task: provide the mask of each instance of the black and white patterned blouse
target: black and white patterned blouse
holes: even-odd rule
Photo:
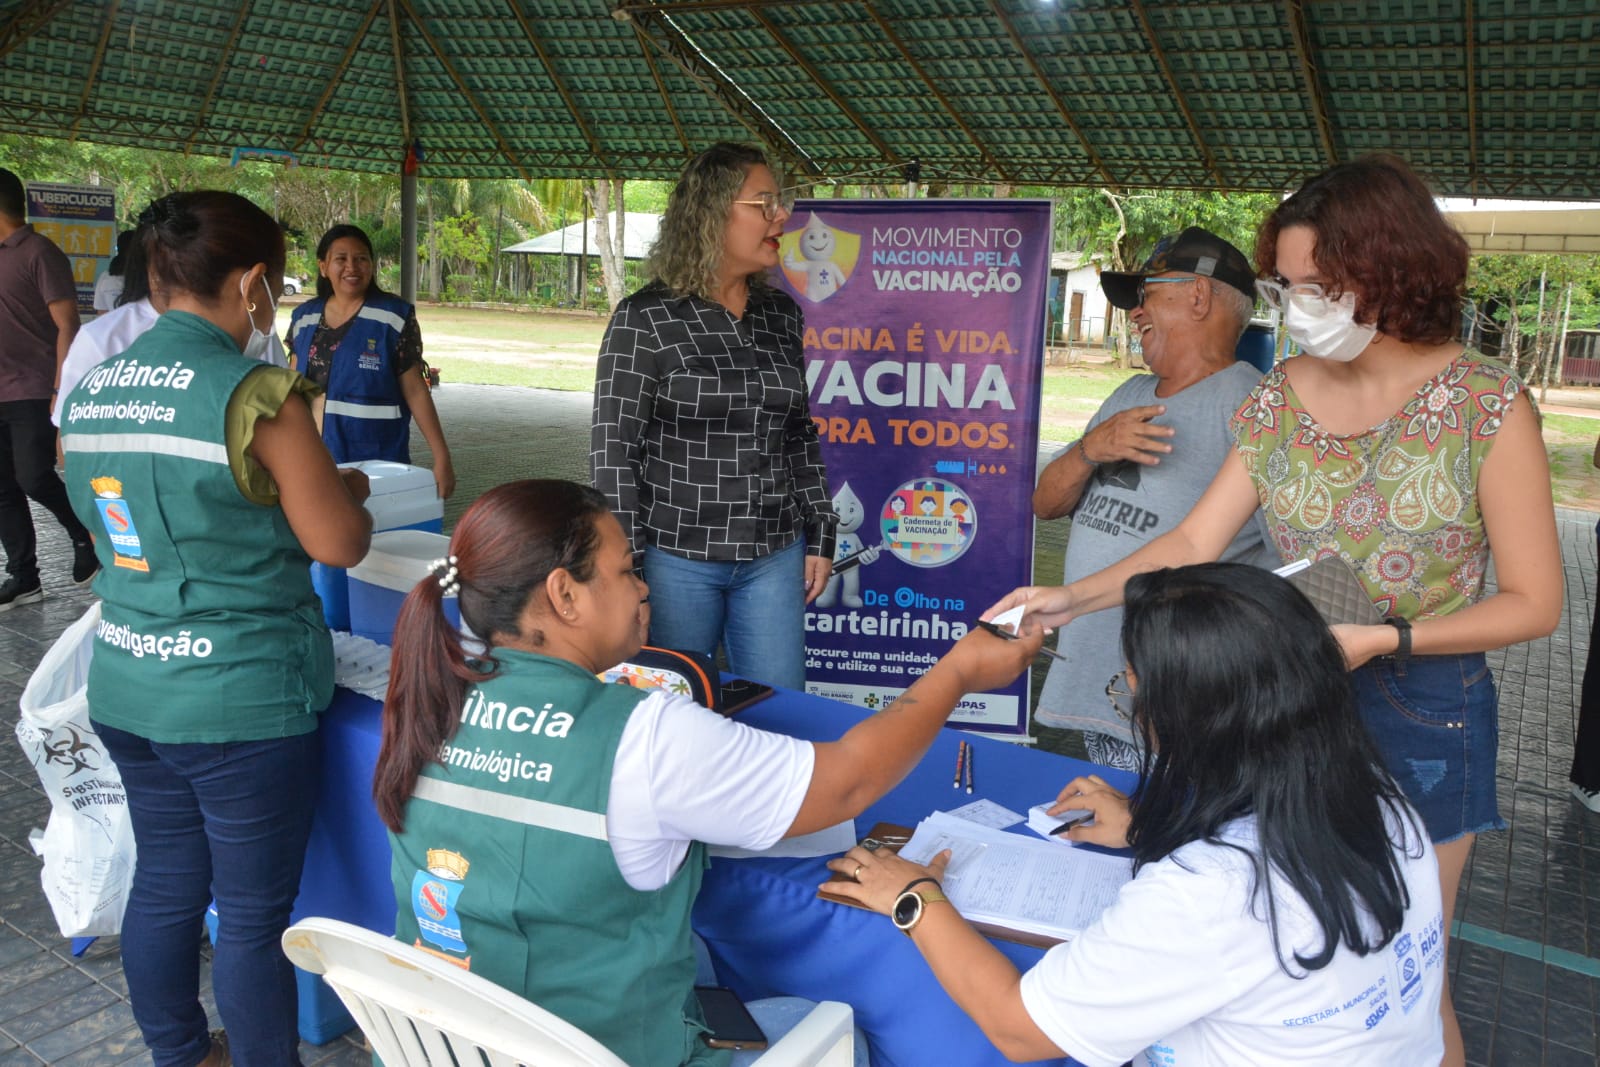
[[[833,556],[836,520],[807,396],[802,347],[803,314],[789,295],[763,287],[752,288],[745,316],[738,320],[723,306],[697,297],[674,297],[666,287],[654,282],[619,303],[602,342],[597,370],[590,456],[591,481],[608,499],[638,555],[647,544],[693,560],[744,561],[763,557],[804,537],[808,555]]]

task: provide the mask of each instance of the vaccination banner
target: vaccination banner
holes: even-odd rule
[[[47,183],[27,183],[27,218],[36,231],[56,244],[70,259],[76,283],[79,313],[93,315],[93,293],[96,280],[109,264],[115,249],[115,202],[113,188],[106,186],[83,186]]]
[[[803,307],[809,398],[841,524],[833,579],[806,613],[807,691],[870,708],[882,707],[911,684],[1002,595],[1031,581],[1033,534],[1030,499],[1034,487],[1052,205],[1032,200],[801,200],[779,244],[783,281]],[[1027,732],[1027,674],[1004,691],[968,695],[951,720],[962,726],[997,732]]]

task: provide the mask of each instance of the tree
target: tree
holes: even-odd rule
[[[609,310],[614,310],[626,294],[626,281],[624,244],[626,211],[623,178],[586,181],[583,188],[594,214],[596,237]]]

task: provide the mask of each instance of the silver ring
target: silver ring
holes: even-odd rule
[[[862,847],[869,851],[875,851],[881,847],[883,843],[877,839],[872,837],[867,837],[860,843]]]

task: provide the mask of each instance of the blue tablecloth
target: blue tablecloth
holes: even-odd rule
[[[829,876],[824,859],[714,859],[694,910],[694,926],[709,946],[721,980],[746,999],[782,994],[850,1002],[870,1045],[874,1067],[926,1067],[937,1064],[984,1067],[1008,1062],[942,989],[911,942],[883,916],[821,900],[815,890]],[[1007,742],[946,729],[909,777],[855,821],[859,839],[880,821],[912,826],[935,810],[952,810],[982,796],[1023,814],[1034,804],[1050,800],[1075,775],[1095,773],[1119,788],[1131,789],[1135,776]],[[863,709],[786,690],[740,714],[741,722],[817,742],[835,739],[868,714]],[[964,738],[974,744],[974,795],[951,787],[959,742]],[[1003,941],[993,942],[1020,970],[1030,968],[1043,954],[1043,950]]]
[[[721,980],[748,999],[784,994],[849,1002],[870,1043],[875,1067],[925,1067],[937,1063],[977,1067],[1006,1062],[962,1011],[942,991],[912,944],[884,917],[818,899],[815,888],[829,876],[822,860],[716,859],[707,874],[694,914],[694,926],[710,947]],[[371,781],[380,742],[381,705],[341,688],[322,720],[324,772],[295,919],[315,915],[336,918],[387,934],[393,933],[395,913],[387,836],[371,802]],[[1121,788],[1132,786],[1133,776],[1013,744],[946,729],[906,780],[856,820],[859,838],[879,821],[913,825],[934,810],[949,810],[984,796],[1019,812],[1053,797],[1072,776],[1094,772]],[[834,740],[868,712],[830,700],[782,690],[740,714],[742,722],[809,740]],[[353,1025],[331,993],[302,998],[301,1034],[309,1041],[322,1043]],[[974,795],[951,787],[958,742],[965,737],[974,744]],[[1021,969],[1033,965],[1043,951],[1006,942],[994,942]]]

